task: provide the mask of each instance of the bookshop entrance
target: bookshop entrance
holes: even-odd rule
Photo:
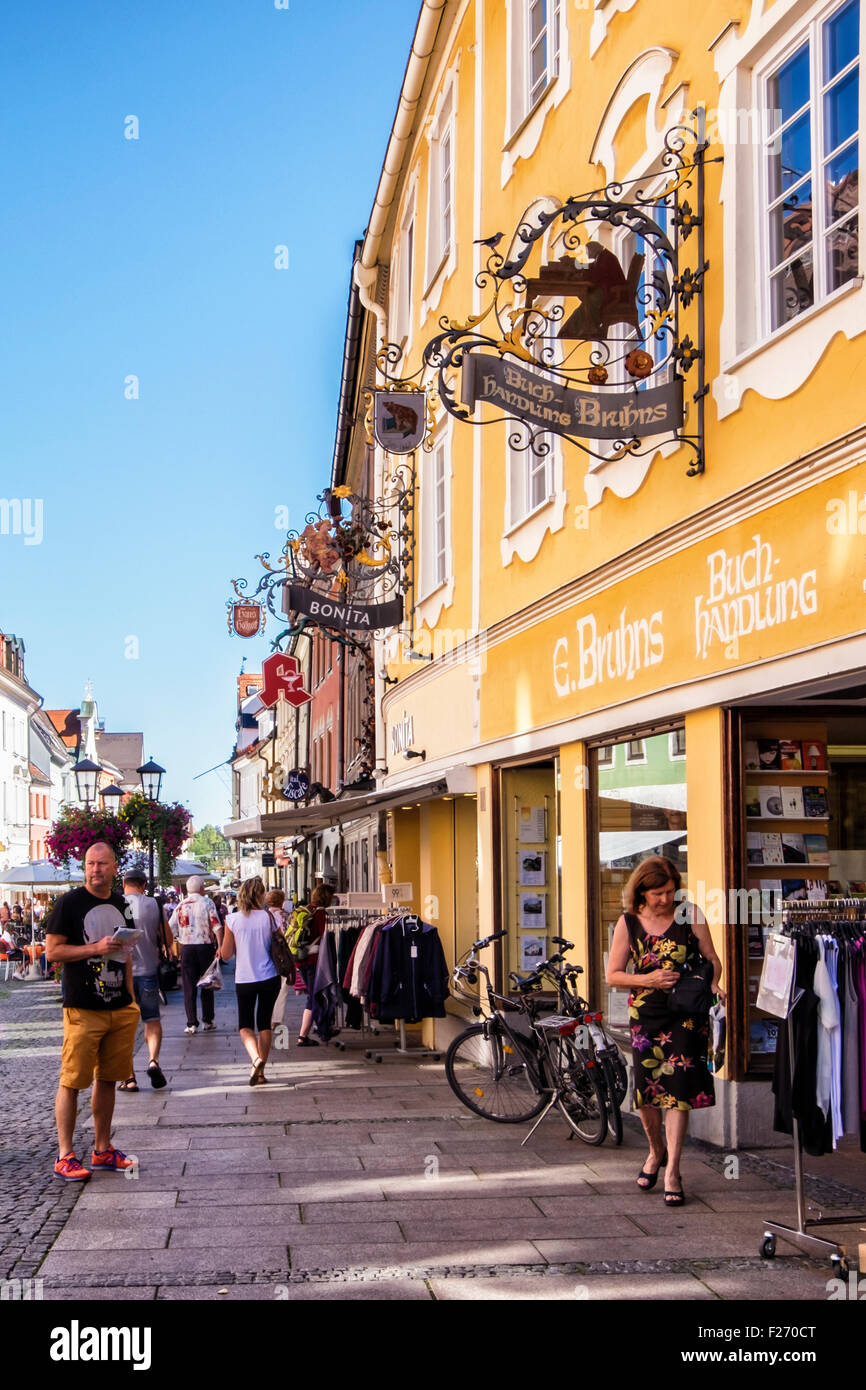
[[[833,897],[866,898],[866,684],[852,682],[801,692],[780,692],[732,712],[739,744],[740,788],[734,799],[735,816],[739,810],[739,834],[734,837],[732,870],[750,891],[760,889],[762,908],[760,925],[753,918],[737,937],[748,998],[748,1023],[743,1071],[754,1076],[772,1073],[779,1022],[757,1008],[756,1000],[771,912],[796,902],[821,901]]]

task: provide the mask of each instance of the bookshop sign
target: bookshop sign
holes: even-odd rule
[[[517,364],[489,354],[469,352],[465,354],[462,383],[462,397],[469,411],[473,412],[478,402],[494,404],[505,412],[533,426],[564,435],[598,439],[618,439],[637,438],[676,432],[683,424],[683,385],[681,377],[652,389],[603,393],[572,388],[525,364]]]
[[[655,563],[535,622],[530,631],[488,645],[482,689],[481,734],[484,740],[508,737],[524,726],[528,709],[536,728],[610,707],[611,700],[631,700],[717,674],[752,668],[748,686],[759,688],[758,668],[769,660],[848,641],[863,641],[865,577],[860,529],[842,536],[826,525],[840,489],[838,479],[829,478],[713,535],[665,555]],[[866,491],[866,462],[849,471],[845,487]],[[840,649],[829,664],[861,663],[857,653]]]

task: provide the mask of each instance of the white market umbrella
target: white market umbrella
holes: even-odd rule
[[[84,881],[84,873],[80,870],[59,868],[47,860],[38,860],[10,868],[0,873],[0,884],[21,887],[47,887],[70,886]]]

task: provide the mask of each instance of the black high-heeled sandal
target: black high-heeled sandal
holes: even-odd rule
[[[671,1208],[680,1207],[686,1202],[682,1180],[680,1177],[681,1188],[679,1192],[671,1190],[665,1189],[664,1194],[664,1201],[666,1206]]]
[[[642,1169],[638,1176],[637,1183],[639,1190],[648,1192],[653,1190],[657,1183],[659,1174],[661,1168],[666,1166],[668,1158],[666,1149],[657,1169],[654,1173],[648,1173]],[[642,1184],[640,1180],[645,1178],[646,1182]]]

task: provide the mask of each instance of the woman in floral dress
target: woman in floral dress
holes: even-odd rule
[[[684,963],[703,957],[713,964],[713,990],[725,1002],[724,992],[717,988],[722,968],[713,946],[707,926],[694,905],[683,902],[680,873],[670,859],[655,855],[643,861],[632,874],[623,892],[625,911],[616,924],[606,976],[609,987],[628,988],[635,1082],[635,1103],[651,1149],[636,1182],[646,1192],[655,1187],[660,1167],[667,1165],[665,1204],[680,1207],[685,1200],[680,1172],[680,1158],[691,1110],[715,1104],[713,1081],[708,1068],[709,1016],[688,1016],[671,1013],[668,998]],[[662,1140],[662,1110],[666,1113]]]

